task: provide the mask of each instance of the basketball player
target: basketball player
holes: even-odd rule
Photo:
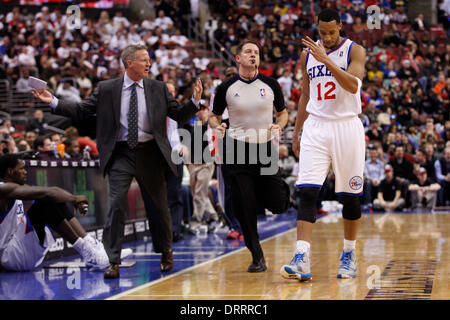
[[[84,215],[87,211],[88,202],[86,197],[82,195],[74,195],[57,187],[37,187],[25,185],[26,177],[24,162],[18,155],[9,154],[0,157],[0,268],[12,271],[28,271],[39,267],[50,247],[54,242],[54,238],[47,225],[58,232],[63,238],[70,242],[83,258],[88,268],[93,269],[102,269],[108,266],[108,259],[102,244],[88,235],[70,211],[64,202],[71,202]],[[29,210],[25,210],[22,200],[35,200]]]
[[[344,244],[340,267],[337,273],[337,278],[351,278],[356,276],[356,261],[355,250],[357,229],[361,214],[359,197],[362,193],[365,151],[364,128],[357,115],[361,112],[360,90],[364,73],[365,49],[350,40],[339,35],[342,25],[337,11],[327,8],[318,15],[318,30],[321,40],[315,42],[308,37],[302,40],[305,50],[301,53],[300,63],[303,69],[302,94],[299,103],[293,138],[293,149],[296,155],[300,152],[299,163],[300,170],[296,185],[300,200],[297,221],[297,239],[294,257],[290,263],[281,267],[280,272],[284,278],[305,281],[311,279],[310,262],[310,246],[312,230],[316,219],[316,201],[331,164],[336,176],[335,191],[343,204]],[[302,128],[301,147],[299,141],[299,134]]]

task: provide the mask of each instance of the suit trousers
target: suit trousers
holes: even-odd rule
[[[156,253],[168,252],[172,246],[172,222],[167,202],[167,186],[165,174],[169,167],[156,142],[154,139],[140,144],[135,148],[131,150],[125,142],[117,142],[107,170],[109,181],[109,201],[110,205],[103,234],[103,241],[110,263],[120,264],[120,256],[124,235],[124,228],[128,206],[128,191],[133,178],[137,180],[143,199],[149,198],[153,201],[144,201],[144,203],[149,221],[149,225],[154,249]],[[153,204],[153,208],[148,207]]]

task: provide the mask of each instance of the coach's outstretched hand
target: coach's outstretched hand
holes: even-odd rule
[[[40,90],[32,89],[32,93],[34,96],[35,97],[45,103],[50,104],[53,99],[53,95],[48,90],[44,89],[45,90]]]
[[[199,77],[197,79],[194,86],[194,98],[197,102],[198,101],[201,99],[203,90],[202,82]]]

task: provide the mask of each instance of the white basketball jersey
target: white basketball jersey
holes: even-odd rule
[[[4,249],[13,236],[17,229],[19,223],[19,219],[24,215],[23,204],[21,200],[15,200],[12,206],[6,211],[0,214],[0,252]]]
[[[341,87],[339,83],[324,64],[316,60],[312,55],[308,53],[305,64],[310,83],[310,94],[309,101],[306,108],[307,112],[318,117],[328,119],[339,119],[356,116],[361,112],[361,101],[360,92],[362,81],[356,77],[358,81],[358,88],[357,93],[353,94]],[[350,53],[353,42],[345,37],[340,45],[336,48],[327,52],[327,55],[342,69],[346,71],[350,62]]]
[[[45,237],[43,246],[40,245],[39,239],[34,229],[28,216],[24,211],[23,202],[16,199],[12,206],[4,212],[0,214],[0,263],[2,267],[8,270],[23,271],[31,270],[39,266],[42,262],[47,252],[55,240],[49,228],[45,225]]]

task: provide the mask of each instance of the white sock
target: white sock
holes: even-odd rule
[[[81,254],[82,251],[84,247],[84,242],[85,240],[80,237],[72,244],[72,245],[75,250],[79,253]]]
[[[296,253],[302,253],[309,252],[310,250],[310,243],[306,241],[302,240],[297,240],[296,245]]]
[[[356,246],[356,240],[348,240],[344,239],[344,249],[342,249],[346,252],[355,250]]]

